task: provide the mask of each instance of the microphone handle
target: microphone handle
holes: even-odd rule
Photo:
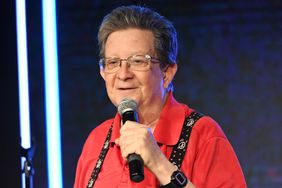
[[[134,154],[130,154],[127,159],[128,159],[128,162],[130,174],[130,179],[135,182],[141,182],[144,178],[144,167],[143,160],[140,155],[133,153]]]
[[[127,120],[131,121],[138,122],[138,115],[135,111],[131,110],[129,111],[127,111],[122,114],[122,119],[123,125]]]
[[[128,161],[130,175],[130,179],[135,182],[141,182],[144,178],[144,167],[143,160],[140,155],[133,153],[134,154],[129,154],[127,159]],[[133,111],[129,110],[131,111],[127,111],[122,114],[122,118],[123,124],[128,120],[138,122],[138,116],[136,112],[132,110]]]

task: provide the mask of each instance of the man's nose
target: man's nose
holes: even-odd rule
[[[130,69],[130,65],[129,65],[128,61],[123,59],[124,60],[120,60],[120,68],[117,73],[119,78],[121,79],[125,79],[133,77],[132,76]]]

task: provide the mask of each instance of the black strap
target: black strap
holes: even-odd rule
[[[113,123],[112,123],[109,130],[106,138],[102,149],[100,153],[99,157],[96,163],[95,167],[92,172],[91,176],[89,180],[86,188],[91,188],[93,187],[95,182],[97,178],[103,163],[106,155],[109,149],[110,141],[113,125]]]
[[[170,158],[169,160],[180,169],[185,153],[187,149],[189,138],[193,127],[198,119],[200,119],[203,115],[195,111],[194,111],[185,119],[184,124],[182,128],[181,134],[177,144],[173,147],[173,150],[170,156]]]
[[[183,160],[187,147],[190,135],[192,128],[198,119],[200,119],[203,115],[197,112],[192,112],[185,120],[182,129],[179,141],[178,142],[174,147],[169,160],[174,164],[180,169]],[[86,188],[92,188],[97,178],[103,163],[106,155],[109,149],[109,144],[111,136],[113,125],[113,123],[112,123],[106,138],[102,149],[100,153],[99,157],[93,170],[91,176],[89,180]]]

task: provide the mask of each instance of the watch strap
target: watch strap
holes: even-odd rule
[[[168,184],[160,186],[160,188],[179,188],[171,182]]]

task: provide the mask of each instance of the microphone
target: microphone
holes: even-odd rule
[[[141,182],[144,178],[144,167],[143,160],[140,155],[133,153],[134,154],[129,154],[127,158],[128,162],[130,175],[130,179],[135,182]],[[126,98],[122,100],[118,106],[118,111],[122,118],[122,122],[123,124],[128,120],[138,122],[137,105],[136,101]]]

